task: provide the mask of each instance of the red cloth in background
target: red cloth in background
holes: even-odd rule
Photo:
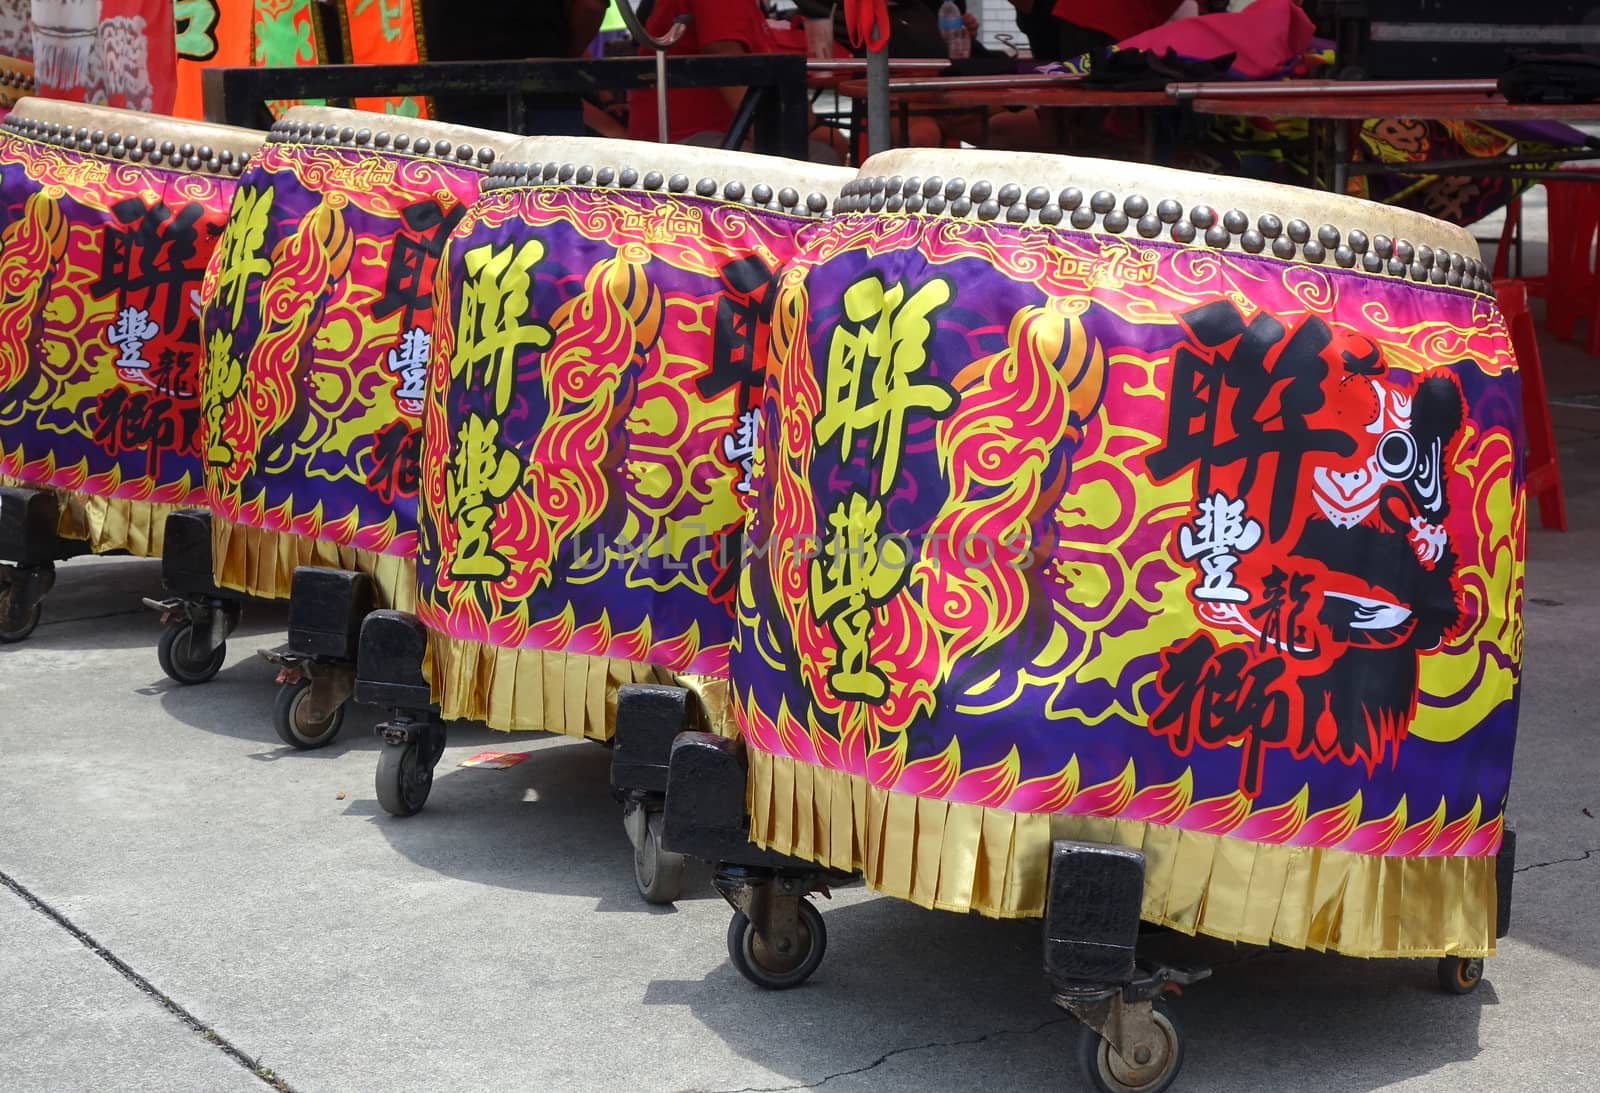
[[[1117,42],[1160,26],[1175,12],[1182,0],[1055,0],[1052,12],[1054,17],[1074,25],[1106,34]]]
[[[1197,16],[1168,23],[1118,42],[1118,48],[1147,50],[1161,57],[1169,48],[1182,58],[1211,59],[1235,53],[1231,73],[1245,79],[1274,79],[1282,75],[1286,66],[1301,56],[1309,46],[1314,33],[1314,23],[1293,0],[1259,0],[1240,11]]]
[[[42,96],[103,104],[154,113],[170,113],[176,92],[176,46],[172,0],[101,0],[97,20],[91,6],[52,0],[31,0],[33,55],[38,92]]]
[[[670,57],[703,53],[705,45],[719,41],[736,41],[749,53],[789,52],[776,46],[757,0],[658,0],[646,24],[646,31],[659,39],[681,13],[693,16],[680,40],[668,51]],[[669,139],[676,143],[703,131],[727,132],[734,114],[718,88],[685,88],[669,90]],[[656,92],[652,89],[629,93],[629,136],[634,139],[653,141],[658,139]],[[799,51],[804,52],[803,31]]]

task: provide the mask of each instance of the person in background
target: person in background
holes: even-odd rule
[[[658,38],[665,35],[679,15],[692,17],[678,41],[668,52],[668,56],[753,54],[777,52],[757,0],[648,0],[639,7],[647,33]],[[659,132],[654,88],[629,92],[629,135],[632,139],[718,146],[729,129],[746,89],[741,87],[716,88],[669,88],[669,132],[664,138]]]
[[[1032,58],[1039,62],[1062,61],[1061,25],[1057,22],[1053,10],[1056,0],[1009,0],[1016,13],[1016,24],[1028,40]]]
[[[890,25],[889,52],[893,58],[945,58],[948,49],[938,25],[938,12],[944,0],[889,0],[886,10]],[[970,56],[975,57],[989,56],[989,51],[976,41],[979,24],[977,17],[968,10],[967,0],[953,0],[960,10],[968,36],[973,39]]]
[[[420,7],[424,47],[429,61],[477,61],[580,57],[596,36],[608,6],[608,0],[550,0],[509,4],[480,0],[421,0]],[[506,97],[502,95],[434,96],[435,113],[442,120],[496,130],[506,128]],[[573,134],[584,132],[577,103],[541,108],[530,121],[530,131]]]
[[[1099,50],[1165,23],[1179,8],[1181,0],[1055,0],[1049,9],[1058,26],[1058,59],[1069,60],[1088,52]],[[1036,7],[1042,7],[1049,0],[1036,0]]]
[[[787,21],[775,23],[768,19],[760,0],[645,0],[638,9],[647,33],[660,39],[681,14],[692,17],[680,38],[668,51],[668,56],[806,53],[805,30]],[[748,88],[740,86],[713,88],[668,87],[668,133],[664,139],[672,143],[720,147]],[[648,141],[661,141],[657,113],[657,93],[653,87],[628,93],[628,137]],[[813,135],[811,159],[816,162],[842,163],[839,152],[828,144],[825,133]],[[641,48],[640,55],[652,55]]]

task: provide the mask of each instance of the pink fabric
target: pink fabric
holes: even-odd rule
[[[1300,57],[1310,43],[1314,30],[1313,22],[1293,0],[1258,0],[1243,10],[1177,20],[1118,42],[1118,48],[1147,50],[1161,56],[1169,49],[1181,57],[1207,61],[1231,53],[1236,54],[1232,73],[1246,79],[1271,79],[1280,76],[1286,67]]]

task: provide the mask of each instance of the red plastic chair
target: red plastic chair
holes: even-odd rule
[[[1521,378],[1525,431],[1525,481],[1527,493],[1537,501],[1541,527],[1566,532],[1567,518],[1545,382],[1541,364],[1536,331],[1528,305],[1528,286],[1520,279],[1497,279],[1494,283],[1501,310],[1509,328]]]
[[[1600,172],[1571,169],[1573,175],[1584,173],[1593,176],[1593,181],[1553,181],[1545,185],[1548,201],[1548,259],[1546,276],[1521,278],[1528,295],[1546,300],[1545,327],[1555,337],[1568,341],[1575,336],[1577,323],[1586,321],[1585,352],[1600,355]],[[1493,275],[1497,281],[1509,277],[1509,254],[1521,204],[1514,200],[1507,208],[1507,214],[1495,260]]]

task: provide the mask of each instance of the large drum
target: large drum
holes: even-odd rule
[[[207,260],[215,249],[241,171],[262,142],[259,133],[73,103],[27,97],[7,116],[0,131],[0,481],[55,492],[58,527],[25,529],[36,538],[51,530],[96,552],[120,550],[139,555],[159,554],[167,511],[202,502],[199,289]],[[9,561],[38,561],[60,554],[36,543],[4,549]],[[7,506],[34,508],[21,494],[8,496]]]
[[[218,256],[206,279],[206,369],[201,405],[206,427],[205,463],[216,583],[223,588],[269,598],[288,597],[295,567],[320,564],[371,575],[380,604],[410,609],[414,598],[420,414],[434,335],[433,288],[436,268],[446,242],[479,190],[486,169],[516,138],[492,132],[324,107],[295,107],[273,127],[265,147],[242,178]]]
[[[776,276],[850,172],[746,154],[601,140],[539,138],[515,149],[456,230],[449,250],[448,317],[441,319],[425,417],[419,615],[430,631],[431,678],[444,718],[478,718],[497,728],[551,730],[603,739],[612,735],[616,685],[677,674],[724,678],[732,633],[737,551],[756,455],[755,415]],[[717,717],[724,708],[720,691],[707,702]]]
[[[1144,853],[1143,917],[1190,933],[1371,956],[1489,954],[1496,936],[1496,877],[1517,715],[1524,535],[1519,383],[1508,334],[1471,236],[1427,217],[1344,198],[1136,165],[1041,156],[900,150],[872,158],[813,232],[778,289],[732,671],[737,719],[748,748],[755,842],[864,876],[878,890],[933,907],[1007,917],[1042,913],[1053,838],[1125,845]]]

